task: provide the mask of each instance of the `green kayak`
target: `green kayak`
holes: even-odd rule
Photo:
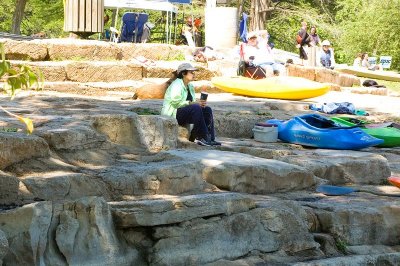
[[[400,125],[395,123],[391,123],[373,124],[366,121],[348,117],[332,117],[331,120],[338,124],[342,126],[347,126],[351,127],[358,126],[366,133],[377,138],[385,140],[383,141],[385,142],[377,146],[382,147],[391,147],[400,146]]]

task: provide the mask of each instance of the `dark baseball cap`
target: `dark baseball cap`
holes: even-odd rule
[[[177,71],[177,73],[179,73],[186,70],[189,71],[197,71],[198,69],[194,67],[189,63],[182,63],[182,64],[178,66]]]

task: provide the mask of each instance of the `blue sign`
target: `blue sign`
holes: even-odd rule
[[[377,59],[376,57],[370,57],[369,56],[368,61],[371,65],[376,65]]]
[[[390,56],[380,56],[380,63],[384,69],[387,69],[391,67],[392,57]]]

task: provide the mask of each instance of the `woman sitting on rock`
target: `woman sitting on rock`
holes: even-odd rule
[[[216,141],[215,140],[214,124],[212,110],[207,104],[206,100],[199,100],[199,102],[195,102],[195,93],[193,85],[190,82],[194,80],[194,76],[197,69],[188,63],[184,63],[179,65],[176,72],[176,78],[169,86],[165,94],[163,106],[161,114],[173,117],[177,119],[179,125],[194,124],[194,126],[189,140],[193,141],[198,144],[204,146],[221,145],[221,143]]]

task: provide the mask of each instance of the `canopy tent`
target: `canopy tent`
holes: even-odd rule
[[[171,40],[171,28],[173,21],[173,13],[177,14],[178,8],[172,4],[191,4],[193,0],[104,0],[104,8],[117,9],[115,23],[117,23],[118,10],[121,8],[128,9],[141,9],[148,10],[165,11],[167,12],[166,29],[165,28],[166,34],[166,41],[168,44]],[[176,35],[177,20],[175,18],[175,35]],[[118,26],[113,25],[115,29]]]
[[[114,8],[139,9],[163,11],[177,13],[178,8],[168,1],[164,0],[104,0],[104,8]]]

